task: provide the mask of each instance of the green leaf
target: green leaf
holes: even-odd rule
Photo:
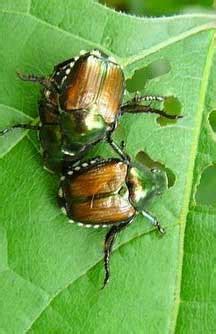
[[[33,85],[19,81],[16,76],[17,69],[25,73],[46,74],[51,72],[53,65],[75,55],[82,49],[90,50],[95,47],[115,56],[123,67],[127,78],[132,78],[135,72],[163,59],[170,64],[170,71],[145,83],[144,93],[176,97],[180,103],[184,118],[173,124],[159,126],[154,115],[127,115],[122,118],[116,137],[119,141],[124,136],[128,153],[135,157],[139,151],[145,151],[152,159],[162,162],[175,174],[176,182],[164,195],[156,200],[149,208],[167,228],[167,234],[161,239],[142,217],[138,217],[134,223],[120,235],[115,245],[111,263],[112,273],[111,282],[107,288],[100,292],[103,277],[102,248],[105,231],[86,230],[74,225],[70,225],[57,206],[56,199],[58,178],[43,170],[41,158],[27,132],[15,131],[0,139],[0,190],[0,310],[0,333],[151,333],[210,333],[216,330],[214,321],[216,280],[214,266],[215,208],[195,203],[195,193],[200,181],[201,174],[205,167],[215,162],[215,142],[208,121],[208,114],[215,109],[216,68],[215,39],[215,15],[187,15],[156,19],[138,18],[117,13],[90,0],[16,1],[3,0],[0,5],[0,15],[1,47],[0,124],[2,128],[8,123],[36,118],[39,88]]]

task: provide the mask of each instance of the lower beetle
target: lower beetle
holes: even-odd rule
[[[95,158],[95,159],[76,164],[68,167],[61,179],[59,194],[59,200],[63,212],[69,217],[69,221],[77,224],[81,226],[98,228],[99,227],[111,227],[105,238],[104,247],[104,261],[105,275],[103,288],[107,283],[110,275],[109,266],[109,260],[112,248],[116,235],[130,224],[139,212],[145,217],[163,234],[164,230],[161,226],[156,218],[146,211],[146,203],[156,195],[161,194],[167,187],[167,177],[164,171],[157,169],[149,169],[143,165],[136,163],[127,163],[119,159],[110,158],[108,159]]]
[[[55,67],[52,75],[47,77],[38,77],[34,75],[18,75],[22,80],[40,83],[44,88],[42,94],[42,98],[39,107],[39,113],[41,125],[37,126],[26,124],[17,124],[0,132],[0,135],[5,133],[14,128],[34,129],[39,130],[39,134],[45,162],[45,166],[52,171],[61,171],[62,163],[65,158],[64,153],[71,161],[75,161],[94,144],[102,140],[106,140],[119,155],[122,159],[127,160],[127,156],[117,144],[112,140],[111,135],[117,125],[118,118],[125,113],[155,113],[171,119],[175,119],[181,116],[167,114],[163,111],[154,109],[149,105],[143,105],[142,102],[163,101],[163,97],[151,96],[136,96],[131,100],[125,103],[122,103],[125,87],[125,80],[123,71],[119,64],[111,57],[97,50],[94,50],[83,54],[78,57],[69,59]]]

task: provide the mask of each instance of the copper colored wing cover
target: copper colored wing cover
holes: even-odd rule
[[[103,57],[99,58],[92,55],[79,58],[72,69],[65,82],[65,88],[59,98],[61,109],[67,111],[71,111],[74,109],[85,109],[90,111],[92,108],[97,109],[99,114],[104,118],[105,122],[109,124],[114,122],[119,110],[122,99],[124,87],[124,75],[119,65],[109,61],[108,58]]]
[[[103,164],[98,164],[95,166],[93,166],[79,174],[75,175],[70,179],[66,182],[66,186],[65,190],[66,194],[69,199],[75,197],[86,197],[104,194],[105,193],[112,193],[116,191],[124,184],[127,173],[127,165],[122,162],[111,161]]]
[[[75,219],[77,221],[85,223],[91,223],[92,225],[97,224],[111,224],[126,221],[132,217],[133,217],[135,213],[135,209],[131,205],[128,199],[123,198],[117,194],[116,195],[108,196],[107,197],[89,200],[82,203],[72,203],[68,208],[71,214],[71,218]]]
[[[125,182],[128,166],[122,162],[113,160],[88,168],[79,174],[73,176],[69,179],[65,179],[63,189],[68,213],[74,220],[86,223],[96,224],[101,223],[112,224],[110,223],[117,222],[126,221],[135,214],[135,210],[130,203],[128,197],[129,196]],[[124,194],[119,193],[120,189],[124,189]]]

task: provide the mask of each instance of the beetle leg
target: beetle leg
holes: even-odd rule
[[[25,81],[29,81],[34,83],[38,83],[45,87],[47,89],[54,92],[54,93],[58,93],[58,88],[53,80],[47,77],[43,76],[37,76],[33,74],[23,74],[19,72],[17,72],[18,77],[22,80]]]
[[[122,105],[120,109],[121,110],[121,114],[126,113],[150,113],[157,114],[166,118],[171,119],[176,119],[184,117],[181,115],[172,115],[167,113],[162,110],[156,109],[151,107],[151,102],[155,101],[162,102],[166,99],[165,98],[160,96],[141,96],[136,94],[134,98]],[[150,104],[148,105],[142,105],[141,102],[150,102]]]
[[[17,124],[15,125],[11,126],[13,127],[6,128],[0,131],[0,136],[2,136],[6,134],[8,132],[16,128],[20,128],[28,130],[36,130],[36,131],[40,130],[40,126],[28,124]]]
[[[130,162],[130,158],[123,150],[125,146],[125,145],[124,141],[121,142],[121,146],[120,146],[114,142],[112,138],[111,137],[111,132],[109,132],[107,136],[107,141],[113,149],[121,158],[125,163],[129,163]]]
[[[165,98],[165,97],[160,96],[148,95],[142,96],[137,92],[133,98],[133,99],[125,103],[135,103],[137,104],[143,101],[151,102],[153,101],[164,102]]]
[[[122,140],[120,144],[120,147],[123,152],[124,150],[126,145],[124,140]]]
[[[113,245],[116,237],[119,232],[120,232],[129,225],[133,220],[133,216],[129,221],[121,223],[118,225],[113,225],[106,235],[104,245],[104,263],[105,275],[102,289],[105,287],[109,280],[110,274],[110,267],[109,265],[110,261],[110,257]]]
[[[131,113],[148,113],[157,114],[164,117],[168,119],[178,119],[184,117],[181,115],[174,115],[168,114],[162,110],[152,108],[149,106],[138,105],[134,104],[135,105],[130,104],[132,105],[122,106],[121,109],[121,114],[126,113],[124,112]]]
[[[131,162],[130,161],[130,157],[125,153],[123,151],[111,138],[108,138],[108,142],[116,153],[122,158],[122,160],[126,162],[127,163]]]
[[[148,219],[150,223],[156,227],[161,234],[165,234],[165,229],[161,226],[156,217],[155,217],[150,213],[144,210],[141,212],[144,217]]]

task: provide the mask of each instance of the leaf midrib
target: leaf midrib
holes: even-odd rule
[[[182,207],[182,211],[180,215],[179,224],[180,228],[179,245],[179,260],[178,258],[179,266],[178,264],[179,271],[177,272],[176,283],[176,289],[174,295],[174,305],[169,328],[169,333],[172,334],[176,333],[176,328],[179,311],[181,302],[180,296],[181,292],[182,272],[184,255],[184,238],[186,225],[187,221],[187,217],[189,210],[190,200],[192,196],[193,186],[193,178],[195,166],[196,157],[196,153],[197,153],[200,135],[203,116],[203,110],[205,106],[205,98],[208,86],[208,80],[210,76],[211,71],[211,67],[214,54],[215,42],[215,38],[216,34],[213,30],[212,32],[206,59],[206,64],[203,71],[203,80],[201,81],[199,98],[198,105],[197,116],[195,120],[194,135],[194,140],[191,147],[191,157],[187,175],[186,180],[185,192],[183,198],[185,199]]]

